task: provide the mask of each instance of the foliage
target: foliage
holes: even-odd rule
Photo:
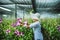
[[[31,28],[27,28],[21,25],[15,26],[17,25],[13,26],[11,24],[16,22],[18,20],[8,20],[4,19],[1,21],[0,19],[0,39],[3,40],[33,40],[33,32]],[[48,18],[44,19],[40,19],[42,27],[42,31],[44,38],[44,40],[60,40],[60,18]],[[29,19],[27,20],[29,24],[33,22],[31,21],[33,20]],[[22,34],[21,35],[21,33],[22,33]]]
[[[0,31],[1,33],[0,33],[1,37],[0,37],[1,40],[32,40],[33,37],[33,32],[32,32],[32,29],[21,26],[16,26],[16,27],[13,27],[11,24],[17,21],[16,20],[15,21],[14,20],[6,20],[6,19],[4,19],[2,20],[2,23],[0,23],[0,28],[1,30]],[[15,31],[17,31],[16,33],[18,34],[15,34]],[[18,30],[18,31],[17,30]],[[1,38],[2,37],[2,38]]]
[[[47,18],[45,19],[41,19],[41,23],[43,30],[42,31],[44,36],[44,40],[60,40],[60,32],[57,28],[59,24],[60,26],[60,20],[59,22],[60,18]]]

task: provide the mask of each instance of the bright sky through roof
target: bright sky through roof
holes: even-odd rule
[[[0,9],[1,9],[8,11],[12,11],[8,9],[3,7],[0,7]]]

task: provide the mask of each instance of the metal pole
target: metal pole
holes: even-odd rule
[[[30,0],[32,1],[33,11],[34,9],[33,13],[36,13],[36,0]]]
[[[15,18],[17,18],[17,4],[15,4]]]
[[[23,11],[23,20],[24,18],[24,9]]]
[[[24,18],[24,9],[23,11],[23,20]]]
[[[2,18],[2,12],[0,15],[0,18]]]
[[[25,8],[23,11],[23,20],[25,16],[24,12],[25,14]]]

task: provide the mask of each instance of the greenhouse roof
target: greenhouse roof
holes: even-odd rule
[[[6,8],[12,10],[16,9],[15,8],[15,5],[16,3],[18,7],[17,8],[18,10],[23,9],[21,10],[27,9],[28,9],[28,10],[33,8],[35,12],[36,10],[37,12],[41,10],[44,10],[42,11],[47,10],[47,11],[50,10],[52,11],[52,8],[55,12],[56,8],[58,11],[60,8],[60,0],[49,0],[51,1],[47,0],[0,0],[0,7]],[[0,10],[1,10],[1,9],[0,8]]]
[[[5,4],[14,4],[12,3],[21,4],[32,4],[31,1],[32,0],[7,0],[3,1],[5,0],[0,0],[0,3]]]

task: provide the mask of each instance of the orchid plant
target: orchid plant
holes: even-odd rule
[[[19,18],[15,20],[11,20],[1,19],[0,17],[0,40],[33,40],[33,32],[31,28],[26,28],[27,24],[28,26],[28,22],[30,24],[30,22],[33,23],[31,21],[33,20],[29,19],[29,22],[28,21],[26,20],[23,21],[22,18]],[[44,40],[60,40],[60,18],[59,20],[57,19],[41,19],[41,23],[42,27],[46,30],[42,30],[43,32],[42,31],[44,38]]]
[[[32,40],[33,36],[33,34],[32,29],[27,29],[26,27],[28,23],[27,21],[22,21],[22,18],[18,18],[20,19],[16,19],[16,21],[13,21],[9,23],[9,21],[0,19],[0,23],[2,24],[3,27],[4,25],[3,30],[5,35],[2,35],[6,37],[5,38],[4,40],[12,40],[10,39],[15,40]]]

